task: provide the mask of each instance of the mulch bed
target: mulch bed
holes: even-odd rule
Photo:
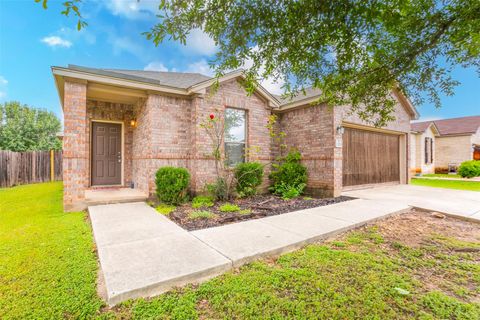
[[[222,212],[218,209],[226,202],[217,202],[213,207],[193,209],[190,203],[179,206],[174,211],[170,213],[169,218],[187,230],[195,230],[224,225],[235,222],[261,218],[309,208],[324,206],[354,199],[350,197],[342,196],[334,198],[325,198],[321,199],[315,198],[307,198],[301,197],[289,200],[284,200],[279,197],[271,195],[258,195],[252,197],[230,201],[229,203],[236,204],[243,210],[251,210],[251,213],[248,214],[236,212]],[[189,214],[193,211],[198,211],[203,210],[208,211],[214,214],[214,218],[203,218],[193,219],[189,218]]]

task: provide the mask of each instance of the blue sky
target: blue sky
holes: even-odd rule
[[[33,0],[0,0],[0,102],[15,100],[34,106],[52,110],[60,116],[61,110],[50,67],[73,64],[91,67],[180,71],[197,72],[209,74],[208,60],[212,58],[216,48],[212,40],[198,30],[190,35],[186,46],[172,42],[167,42],[156,47],[141,34],[154,24],[157,19],[154,14],[159,1],[113,0],[97,1],[85,0],[81,10],[89,25],[82,32],[75,31],[76,20],[73,16],[69,18],[59,14],[62,8],[60,1],[49,0],[49,10],[44,10]],[[453,97],[442,97],[443,108],[437,109],[428,103],[417,107],[424,120],[475,115],[480,114],[480,78],[473,69],[457,68],[454,73],[455,79],[461,82]],[[262,84],[275,93],[280,90],[280,85],[266,81]]]

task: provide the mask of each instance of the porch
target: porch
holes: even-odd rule
[[[134,202],[142,202],[148,200],[148,193],[141,190],[123,187],[112,187],[110,188],[90,188],[85,191],[85,202],[87,206],[107,204],[123,203]]]

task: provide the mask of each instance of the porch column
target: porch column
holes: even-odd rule
[[[63,105],[64,121],[63,156],[63,182],[64,186],[63,197],[64,211],[70,211],[81,210],[85,208],[85,190],[88,186],[88,148],[87,123],[86,100],[87,88],[86,81],[83,82],[65,79],[64,88],[64,107]]]

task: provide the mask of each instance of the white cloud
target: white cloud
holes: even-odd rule
[[[153,15],[159,13],[158,7],[160,0],[140,0],[142,1],[134,0],[109,0],[105,2],[106,7],[113,15],[122,16],[128,19],[144,19],[153,17]]]
[[[62,27],[56,34],[60,37],[64,38],[69,39],[72,41],[76,42],[79,40],[84,40],[87,44],[91,45],[96,43],[96,36],[87,28],[83,28],[79,31],[75,29],[64,27]]]
[[[280,95],[284,93],[284,91],[282,87],[285,83],[284,79],[278,78],[280,79],[276,79],[273,77],[269,77],[265,79],[260,79],[260,83],[265,89],[271,93]],[[252,67],[253,65],[253,60],[249,57],[245,62],[243,66],[243,68],[248,69]],[[255,52],[258,51],[258,47],[256,46],[251,49]],[[264,72],[264,67],[261,67],[259,71],[260,74]]]
[[[63,47],[68,48],[72,46],[72,43],[69,41],[58,36],[49,36],[41,39],[41,41],[51,47]]]
[[[8,82],[4,77],[0,75],[0,99],[1,99],[5,98],[7,94],[6,93],[6,89]]]
[[[189,53],[204,55],[211,55],[213,54],[218,50],[213,39],[212,39],[205,33],[200,29],[193,29],[188,35],[186,41],[185,51]]]
[[[127,37],[120,37],[112,36],[109,40],[112,46],[113,52],[116,55],[118,55],[122,53],[122,52],[126,52],[131,54],[134,55],[139,58],[143,58],[145,56],[144,53],[144,48]]]
[[[156,61],[152,61],[154,62],[151,62],[147,65],[144,68],[145,71],[161,71],[165,72],[169,70],[168,69],[163,63]]]
[[[189,64],[185,70],[185,72],[201,73],[202,74],[210,76],[213,76],[213,71],[210,67],[205,59],[201,59],[201,60]]]

